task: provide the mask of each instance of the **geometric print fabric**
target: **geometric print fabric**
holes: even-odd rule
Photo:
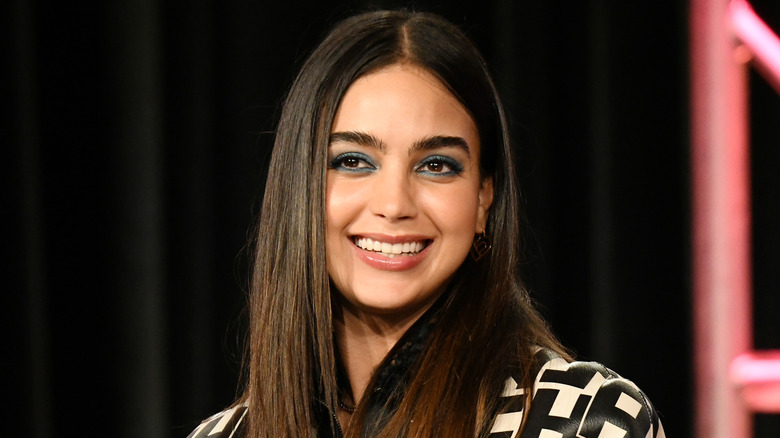
[[[508,407],[495,420],[490,438],[666,438],[657,414],[643,393],[632,383],[600,364],[593,362],[567,362],[546,350],[541,350],[537,355],[543,362],[534,382],[532,401],[527,418],[523,419],[525,400],[524,390],[520,388],[515,377],[508,378],[503,395]]]

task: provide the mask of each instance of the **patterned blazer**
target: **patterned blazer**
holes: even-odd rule
[[[510,409],[496,417],[489,438],[665,438],[663,427],[655,410],[645,395],[635,384],[596,362],[568,362],[549,350],[540,350],[537,356],[542,362],[534,382],[528,415],[523,426],[525,391],[513,376],[508,379],[502,396],[508,398]]]

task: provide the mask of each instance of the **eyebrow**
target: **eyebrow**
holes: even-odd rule
[[[440,148],[451,147],[460,149],[470,156],[470,149],[468,144],[464,138],[456,136],[442,136],[438,135],[424,138],[415,142],[409,150],[409,154],[422,150],[428,150]],[[329,144],[344,142],[352,143],[376,149],[381,152],[385,152],[387,148],[386,144],[378,138],[368,133],[356,131],[348,131],[346,132],[335,132],[330,134],[329,140]]]
[[[470,157],[470,149],[468,144],[464,138],[455,136],[432,136],[416,141],[413,145],[409,152],[411,153],[422,150],[427,150],[446,147],[452,147],[462,149]]]
[[[348,131],[346,132],[335,132],[330,134],[329,141],[329,145],[334,143],[343,142],[352,143],[376,149],[382,152],[385,152],[387,148],[386,144],[378,138],[370,134],[362,132],[352,131]]]

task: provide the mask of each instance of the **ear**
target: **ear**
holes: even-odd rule
[[[483,179],[480,186],[478,198],[479,203],[478,208],[475,234],[480,234],[485,231],[488,217],[489,210],[492,204],[494,191],[493,186],[493,181],[491,177]]]

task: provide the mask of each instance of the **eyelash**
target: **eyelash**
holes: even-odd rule
[[[438,155],[434,155],[425,158],[415,169],[416,172],[427,175],[436,176],[455,176],[461,174],[464,170],[462,165],[456,160],[449,157]],[[367,173],[376,170],[376,166],[369,157],[362,153],[348,152],[339,155],[329,161],[329,169],[333,169],[346,172],[355,173]],[[450,168],[445,171],[426,170],[429,165],[440,165],[443,169]],[[346,165],[349,160],[350,165]]]
[[[349,152],[338,155],[329,162],[329,168],[347,172],[360,173],[369,172],[376,169],[376,167],[367,155],[359,153]],[[355,164],[359,167],[349,167],[344,165],[349,160],[354,160],[353,164]]]
[[[464,170],[462,165],[457,161],[449,157],[437,155],[434,156],[426,157],[416,169],[418,172],[438,176],[455,176],[461,174]],[[444,167],[447,167],[451,170],[445,171],[439,171],[421,170],[432,164],[438,164]]]

